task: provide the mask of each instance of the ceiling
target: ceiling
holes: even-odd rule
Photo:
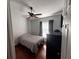
[[[25,10],[28,9],[28,5],[33,7],[34,9],[34,13],[42,13],[42,15],[38,17],[45,17],[53,15],[53,13],[54,13],[62,9],[64,5],[64,1],[66,0],[15,0],[15,1],[20,3],[21,4],[25,6]],[[27,12],[28,12],[28,11],[27,10]]]

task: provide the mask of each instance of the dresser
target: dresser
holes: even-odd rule
[[[47,48],[46,55],[46,59],[60,59],[61,57],[61,36],[62,36],[60,32],[54,32],[50,34],[47,34]]]

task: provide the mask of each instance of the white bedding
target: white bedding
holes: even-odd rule
[[[37,53],[38,49],[38,45],[43,44],[44,44],[44,38],[42,36],[38,36],[29,34],[25,34],[21,36],[20,36],[18,40],[20,41],[18,42],[30,49],[33,53]]]

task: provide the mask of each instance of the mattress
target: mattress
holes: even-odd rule
[[[28,34],[23,34],[23,35],[19,37],[18,42],[23,45],[30,49],[32,51],[30,52],[37,53],[38,49],[38,47],[40,44],[44,44],[45,42],[43,37],[41,36],[34,35]]]

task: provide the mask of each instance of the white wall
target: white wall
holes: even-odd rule
[[[27,33],[27,20],[23,17],[22,12],[22,10],[21,10],[23,6],[22,5],[17,3],[13,1],[10,1],[11,13],[12,22],[13,34],[13,39],[15,40],[21,35],[25,33]],[[16,42],[15,41],[15,43],[16,43]]]
[[[39,30],[40,32],[39,26],[40,26],[39,22],[42,21],[54,20],[53,26],[53,30],[58,29],[61,31],[61,27],[60,29],[61,23],[61,15],[59,14],[60,15],[55,15],[47,17],[42,18],[40,19],[31,21],[31,31],[29,31],[33,34],[39,35]]]

